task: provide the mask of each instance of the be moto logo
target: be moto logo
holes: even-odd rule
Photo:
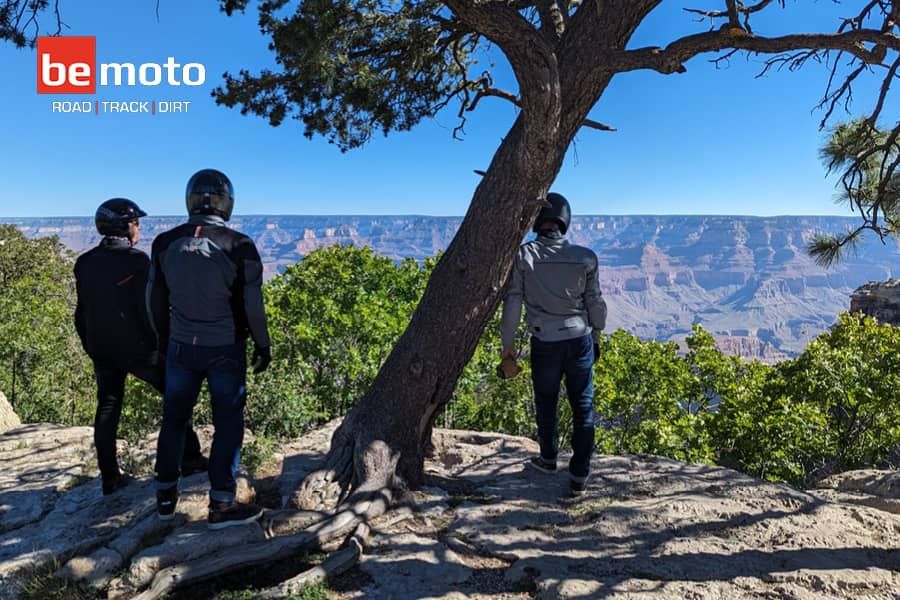
[[[96,58],[96,38],[92,36],[67,36],[52,37],[38,37],[37,46],[37,94],[95,94],[98,86],[139,86],[155,87],[165,83],[170,86],[199,86],[205,83],[206,74],[204,65],[199,63],[180,64],[170,55],[164,63],[145,63],[138,65],[128,62],[101,63],[98,68]]]

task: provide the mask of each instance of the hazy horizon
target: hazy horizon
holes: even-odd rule
[[[795,217],[824,218],[837,218],[851,220],[859,219],[857,215],[851,215],[827,213],[788,213],[764,215],[757,215],[732,213],[683,213],[671,212],[663,213],[643,212],[639,213],[611,212],[609,213],[582,213],[574,214],[572,218],[619,217],[711,217],[753,219],[788,218]],[[463,218],[465,214],[392,213],[385,213],[235,213],[231,220],[250,217],[350,217],[355,218],[388,217],[449,218]],[[59,215],[0,215],[0,220],[10,221],[15,220],[63,219],[70,219],[93,218],[94,214],[61,214]],[[147,215],[146,219],[188,217],[182,213],[157,214]]]

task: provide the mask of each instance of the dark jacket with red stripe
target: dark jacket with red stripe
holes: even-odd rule
[[[75,323],[84,349],[92,359],[110,365],[126,367],[130,364],[148,362],[155,348],[155,338],[146,310],[144,298],[151,261],[145,253],[132,247],[126,239],[106,237],[96,247],[80,256],[75,265],[77,300]]]
[[[154,240],[148,298],[152,322],[158,336],[159,350],[164,352],[169,340],[184,344],[211,347],[229,345],[244,341],[250,334],[257,346],[266,347],[270,345],[262,294],[263,266],[255,245],[249,237],[226,226],[224,220],[215,216],[192,216],[187,223],[160,235]]]

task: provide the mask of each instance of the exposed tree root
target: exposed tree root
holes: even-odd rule
[[[346,500],[352,489],[355,494],[373,492],[387,488],[395,489],[398,485],[395,474],[399,457],[384,440],[378,439],[364,427],[357,429],[354,424],[356,420],[352,411],[334,433],[329,451],[325,458],[323,468],[309,474],[291,498],[290,505],[302,510],[313,511],[325,511],[333,509]]]
[[[312,511],[283,510],[267,512],[260,523],[267,538],[273,538],[299,532],[334,515],[335,511]]]
[[[416,513],[407,505],[402,505],[392,511],[390,517],[384,515],[373,520],[371,524],[364,522],[359,524],[354,533],[347,541],[343,548],[331,555],[321,564],[279,584],[258,596],[259,599],[271,600],[299,594],[305,586],[315,585],[327,579],[341,574],[353,568],[360,560],[369,541],[373,529],[388,529],[402,522],[413,518]]]
[[[341,574],[352,568],[358,563],[368,539],[370,528],[366,523],[361,523],[342,550],[334,553],[321,564],[281,583],[275,587],[258,596],[259,599],[269,600],[281,598],[300,593],[304,587],[317,584],[328,578]]]
[[[239,568],[263,564],[286,558],[298,552],[322,547],[356,530],[358,526],[384,513],[390,505],[392,493],[384,488],[378,492],[355,495],[356,500],[345,509],[297,534],[273,538],[264,542],[245,545],[238,554],[232,550],[217,553],[210,556],[164,569],[157,574],[149,588],[134,598],[140,600],[148,600],[160,598],[178,588],[231,572]]]
[[[335,431],[329,451],[325,458],[324,467],[308,475],[301,484],[300,488],[294,493],[289,504],[301,510],[314,511],[327,510],[337,505],[350,487],[352,481],[354,456],[353,439],[348,433],[348,423],[345,422]]]

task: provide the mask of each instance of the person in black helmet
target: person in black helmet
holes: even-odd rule
[[[524,303],[531,342],[531,361],[540,455],[531,459],[529,465],[545,473],[555,472],[558,451],[557,408],[561,381],[564,376],[573,418],[573,455],[569,463],[570,489],[573,495],[581,495],[586,488],[594,442],[593,380],[592,367],[597,358],[599,336],[605,326],[607,309],[599,288],[597,256],[592,250],[569,243],[565,238],[572,217],[568,201],[560,194],[550,193],[533,226],[538,238],[521,246],[512,271],[504,300],[501,325],[502,357],[516,359],[515,336]]]
[[[98,246],[80,256],[75,265],[77,300],[75,315],[76,328],[85,351],[93,361],[97,388],[98,405],[95,418],[94,437],[104,496],[110,494],[131,480],[119,471],[116,453],[117,429],[122,409],[126,376],[130,374],[148,383],[161,393],[164,389],[164,367],[156,354],[155,337],[148,321],[144,299],[150,262],[147,255],[134,247],[139,238],[139,219],[147,215],[134,202],[120,197],[103,202],[96,211],[95,222],[98,232],[104,236]],[[190,426],[185,433],[186,456],[182,469],[192,473],[206,470],[206,460],[202,455],[196,434]]]
[[[210,491],[209,528],[216,529],[252,522],[261,516],[263,510],[257,505],[237,502],[235,477],[244,433],[243,411],[246,399],[246,341],[249,334],[254,343],[252,362],[255,374],[264,371],[271,360],[270,344],[262,294],[263,268],[258,251],[250,237],[226,227],[234,206],[233,185],[222,172],[205,168],[192,176],[187,185],[186,200],[189,222],[157,237],[154,242],[148,299],[160,350],[167,350],[167,384],[157,457],[157,511],[161,520],[173,518],[178,496],[177,488],[184,431],[204,379],[209,387],[215,431],[209,466]]]

